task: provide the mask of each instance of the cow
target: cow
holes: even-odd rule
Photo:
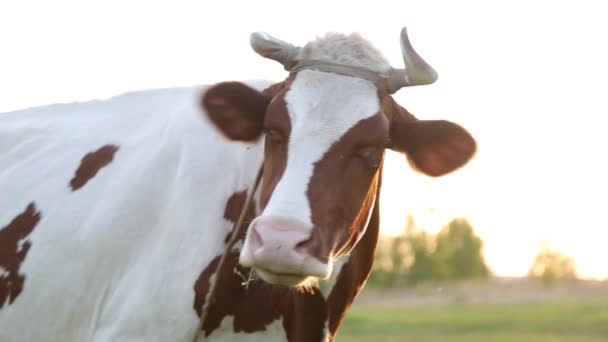
[[[404,29],[400,34],[405,69],[392,68],[380,51],[358,34],[331,33],[298,47],[263,33],[251,34],[251,47],[261,56],[280,62],[289,73],[284,81],[229,81],[212,85],[131,92],[104,100],[51,105],[0,114],[0,341],[232,341],[333,341],[346,312],[370,275],[379,233],[379,194],[385,148],[404,153],[415,170],[436,178],[461,167],[475,154],[476,141],[464,128],[447,120],[418,120],[391,97],[399,88],[433,83],[438,75],[414,50]],[[262,165],[262,180],[251,205],[245,206],[247,196],[253,194],[256,175]],[[235,227],[234,222],[243,214],[245,224]],[[233,235],[237,242],[232,248],[226,248]],[[225,252],[225,263],[218,267]]]

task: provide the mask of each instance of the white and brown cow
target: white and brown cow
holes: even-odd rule
[[[221,83],[213,86],[135,92],[100,101],[47,106],[0,114],[0,341],[192,341],[204,303],[211,300],[200,338],[216,341],[322,341],[334,338],[346,311],[368,277],[378,236],[381,171],[385,147],[405,153],[416,169],[430,176],[440,176],[465,164],[475,151],[475,141],[463,128],[451,122],[417,120],[389,96],[403,86],[433,83],[437,75],[412,49],[404,30],[401,37],[406,69],[393,69],[376,49],[358,35],[329,34],[299,48],[263,34],[252,34],[252,48],[263,56],[280,61],[291,74],[285,81],[275,84],[260,81]],[[215,270],[259,168],[263,162],[263,180],[240,235],[241,239],[218,275]],[[212,282],[219,282],[213,299],[207,296]]]

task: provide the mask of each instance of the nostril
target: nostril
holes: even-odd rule
[[[261,236],[257,230],[255,226],[251,231],[250,240],[250,244],[253,251],[254,251],[262,247],[263,243]]]
[[[312,239],[309,238],[296,244],[294,249],[295,249],[296,252],[300,254],[308,254],[309,247],[311,243]]]

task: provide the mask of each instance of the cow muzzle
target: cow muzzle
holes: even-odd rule
[[[272,216],[262,216],[255,219],[250,225],[240,256],[239,261],[242,266],[253,268],[260,277],[265,281],[272,284],[278,284],[290,286],[299,286],[310,278],[328,278],[331,273],[331,262],[322,262],[310,253],[312,241],[312,227],[294,219]]]

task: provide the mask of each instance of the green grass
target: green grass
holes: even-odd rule
[[[482,305],[462,304],[443,307],[398,308],[352,307],[348,314],[336,340],[340,342],[387,341],[462,342],[503,342],[545,342],[552,341],[559,342],[574,341],[579,342],[608,341],[608,300],[597,303],[571,304],[520,304],[498,305],[488,304]]]

